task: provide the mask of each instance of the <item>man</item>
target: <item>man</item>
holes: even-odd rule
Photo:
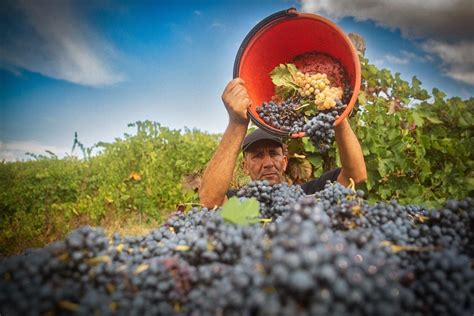
[[[201,189],[199,193],[201,204],[209,208],[222,205],[227,199],[227,194],[241,146],[244,153],[243,168],[253,180],[266,180],[273,184],[283,182],[283,176],[288,160],[287,156],[283,154],[282,141],[277,137],[258,130],[246,137],[249,120],[247,110],[252,104],[242,79],[236,78],[228,83],[222,95],[222,99],[229,116],[229,122],[221,141],[209,164],[203,176]],[[364,181],[367,177],[364,159],[360,145],[346,118],[339,125],[335,127],[336,137],[341,163],[341,168],[326,173],[319,179],[301,185],[306,194],[311,194],[323,188],[320,186],[328,180],[336,180],[343,185],[349,185],[351,177],[356,183]]]

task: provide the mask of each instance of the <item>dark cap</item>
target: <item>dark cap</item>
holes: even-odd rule
[[[242,145],[242,151],[244,152],[253,144],[258,141],[265,140],[270,140],[275,142],[279,144],[279,145],[283,145],[283,142],[281,138],[277,136],[271,134],[259,128],[254,131],[245,137],[245,138]]]

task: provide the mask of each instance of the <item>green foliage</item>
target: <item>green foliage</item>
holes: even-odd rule
[[[158,218],[162,209],[174,209],[177,203],[197,202],[197,194],[184,192],[181,183],[182,176],[187,173],[201,170],[209,160],[218,143],[219,136],[206,134],[195,130],[186,130],[184,134],[177,130],[170,130],[154,122],[146,121],[128,125],[137,128],[136,136],[126,135],[124,139],[118,139],[112,144],[99,143],[98,147],[103,149],[103,153],[90,161],[91,169],[102,171],[94,177],[95,195],[101,203],[105,201],[117,209],[126,212],[143,212],[150,216]]]
[[[119,216],[142,217],[161,220],[161,215],[175,209],[178,203],[190,203],[199,201],[196,193],[183,190],[181,182],[183,176],[188,173],[201,171],[210,159],[220,139],[220,135],[212,135],[195,130],[184,129],[184,132],[163,127],[155,122],[145,121],[128,125],[137,129],[135,134],[126,134],[123,139],[117,139],[112,143],[100,143],[92,148],[85,148],[77,139],[75,134],[74,146],[80,148],[84,156],[82,161],[72,157],[59,159],[54,155],[30,155],[37,160],[0,164],[0,247],[4,253],[11,253],[11,247],[19,237],[30,246],[35,244],[35,240],[44,240],[40,237],[53,233],[61,239],[69,229],[68,223],[86,223],[97,226],[109,211]],[[91,156],[92,149],[101,150],[97,156]]]
[[[47,212],[51,205],[73,202],[77,202],[80,193],[83,176],[86,166],[80,161],[72,158],[60,160],[55,158],[53,159],[42,158],[35,161],[17,162],[0,164],[0,219],[4,222],[6,218],[17,212],[22,211],[27,213],[37,210],[43,212]]]
[[[432,94],[421,88],[421,83],[416,77],[412,78],[411,84],[401,79],[398,73],[393,76],[387,69],[379,70],[362,59],[363,89],[362,93],[367,103],[360,105],[359,110],[352,121],[362,145],[370,177],[365,184],[371,200],[396,198],[405,203],[418,203],[433,206],[438,205],[449,198],[462,198],[470,195],[474,192],[473,156],[474,140],[472,136],[474,99],[462,100],[458,97],[446,99],[444,93],[437,89],[433,89]]]
[[[368,193],[369,200],[374,201],[395,198],[406,204],[413,203],[436,207],[449,198],[461,198],[474,195],[473,153],[474,99],[462,100],[457,97],[446,99],[444,93],[434,88],[431,95],[422,88],[419,80],[413,76],[411,83],[401,79],[399,74],[392,75],[388,69],[380,70],[361,57],[362,75],[362,86],[358,97],[359,105],[353,112],[350,122],[361,144],[367,167],[368,177],[362,188]],[[314,167],[317,175],[338,165],[335,147],[324,156],[319,156],[311,145],[303,140],[303,151],[298,151],[308,156]]]

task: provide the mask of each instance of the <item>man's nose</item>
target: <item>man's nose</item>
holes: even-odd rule
[[[269,154],[265,154],[263,158],[263,162],[262,162],[264,167],[272,167],[273,165],[273,161],[270,155]]]

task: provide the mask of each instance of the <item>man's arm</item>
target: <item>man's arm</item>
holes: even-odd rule
[[[229,122],[221,141],[216,151],[210,161],[204,173],[202,180],[202,184],[199,192],[200,202],[203,206],[210,208],[222,205],[226,199],[226,194],[232,179],[233,173],[240,150],[242,142],[246,134],[249,120],[247,114],[247,110],[251,103],[250,99],[244,86],[244,82],[241,78],[236,78],[227,85],[222,95],[222,99],[229,115]]]
[[[338,146],[341,163],[341,171],[337,179],[341,184],[347,186],[350,182],[350,177],[357,183],[365,181],[367,177],[366,167],[361,147],[357,138],[350,126],[350,125],[346,117],[339,125],[335,127],[336,139],[337,146]]]

